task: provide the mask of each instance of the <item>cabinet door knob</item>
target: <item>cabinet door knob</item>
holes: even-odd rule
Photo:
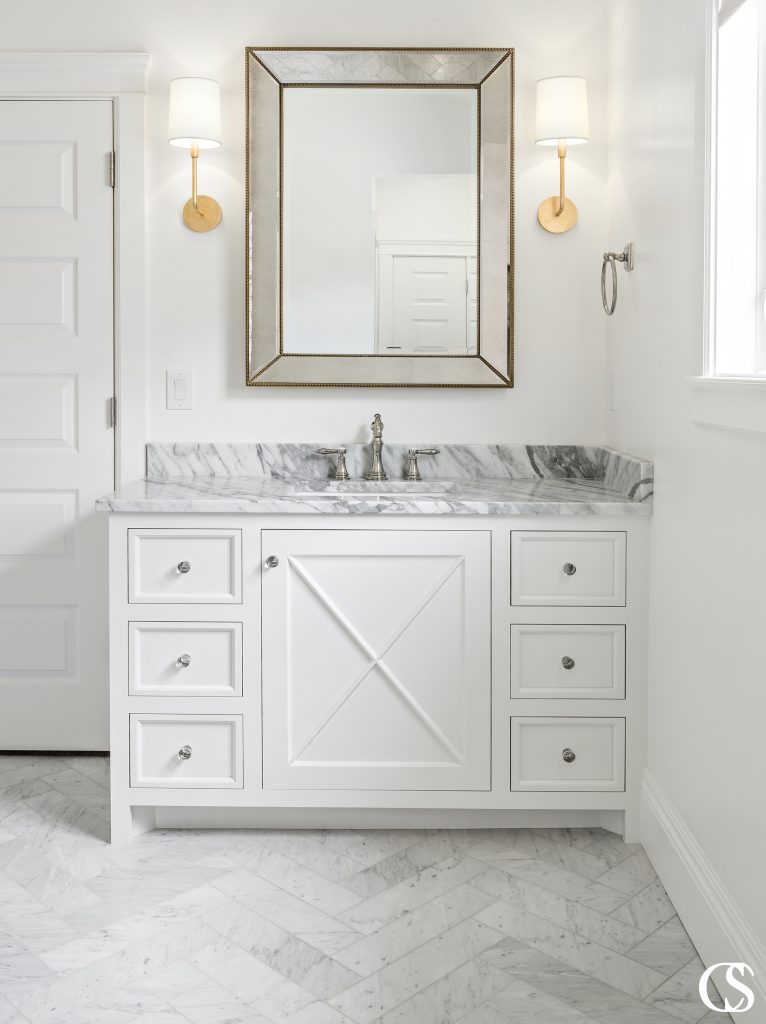
[[[569,748],[565,748],[562,752],[562,756],[563,760],[567,763],[571,763],[577,758],[574,752]]]
[[[189,760],[192,755],[192,748],[188,745],[184,745],[178,752],[178,757],[183,760]]]
[[[276,568],[279,564],[279,559],[276,555],[271,555],[267,557],[266,562],[267,567],[272,568]]]
[[[182,574],[188,573],[191,569],[191,563],[185,560],[178,563],[177,568],[178,572]]]
[[[577,572],[576,567],[572,562],[568,562],[563,565],[563,572],[568,576],[572,576]]]
[[[180,668],[188,668],[191,663],[191,659],[190,655],[186,654],[182,654],[177,660],[177,666]]]
[[[573,669],[575,665],[575,660],[568,656],[562,657],[562,664],[565,670],[569,670]]]

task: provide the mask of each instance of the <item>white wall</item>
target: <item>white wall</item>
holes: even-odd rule
[[[656,460],[656,491],[652,533],[650,679],[648,769],[686,824],[754,933],[766,938],[764,867],[766,816],[763,812],[763,724],[766,719],[766,686],[764,682],[764,604],[766,476],[763,471],[766,437],[749,437],[693,425],[691,385],[683,379],[702,371],[706,4],[700,0],[612,0],[609,6],[611,26],[611,91],[610,246],[636,242],[636,271],[630,276],[620,270],[620,302],[608,330],[608,362],[618,373],[618,410],[608,415],[608,441]],[[732,959],[732,948],[717,948],[718,959]],[[707,935],[691,935],[703,948]]]
[[[459,174],[434,173],[430,174],[405,174],[392,177],[378,177],[375,182],[375,231],[378,242],[456,242],[471,243],[475,254],[476,242],[477,178],[474,161],[473,173]]]
[[[149,78],[147,176],[148,181],[149,437],[153,439],[212,439],[352,440],[366,438],[372,413],[381,410],[389,440],[580,442],[604,440],[604,326],[598,293],[599,253],[605,241],[605,61],[607,0],[426,0],[388,0],[384,3],[337,0],[138,0],[106,4],[101,0],[38,0],[34,3],[0,0],[3,50],[147,50],[152,56]],[[244,45],[296,45],[516,45],[518,53],[517,198],[517,388],[511,392],[342,390],[244,388]],[[557,189],[556,152],[532,144],[535,79],[552,74],[586,75],[589,79],[593,144],[577,148],[568,160],[569,190],[582,212],[580,224],[570,235],[558,238],[543,233],[535,222],[537,204]],[[196,236],[182,227],[179,214],[190,188],[189,158],[166,143],[167,94],[171,78],[186,74],[214,76],[223,84],[224,147],[200,157],[200,189],[218,197],[224,209],[223,225],[210,235]],[[191,366],[197,375],[197,409],[193,412],[165,411],[164,370]]]

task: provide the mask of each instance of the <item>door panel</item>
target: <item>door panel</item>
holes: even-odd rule
[[[411,257],[402,256],[394,258],[394,347],[403,351],[425,354],[454,353],[464,354],[467,349],[467,301],[466,260],[462,257],[427,256]]]
[[[107,101],[0,101],[0,535],[0,749],[108,749],[106,518],[93,512],[95,498],[114,486],[114,447],[107,402],[113,391],[113,192],[108,181],[108,155],[112,148],[112,104]]]
[[[279,565],[263,570],[263,636],[264,786],[273,789],[490,789],[490,534],[482,531],[348,531],[290,530],[263,532],[263,556],[278,555]]]

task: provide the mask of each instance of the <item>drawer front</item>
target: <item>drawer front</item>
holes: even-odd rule
[[[130,787],[198,789],[243,788],[242,716],[131,714],[130,719]]]
[[[131,529],[129,533],[129,602],[134,603],[241,603],[241,530],[195,530]]]
[[[511,790],[516,791],[623,791],[625,787],[625,718],[543,717],[512,717],[511,722]]]
[[[578,698],[623,699],[625,695],[625,625],[519,625],[511,625],[511,698]]]
[[[242,692],[242,624],[222,622],[130,622],[129,627],[129,693],[134,695],[187,696],[239,696]]]
[[[513,531],[511,553],[511,603],[515,605],[538,606],[625,606],[625,593],[626,534],[622,532],[575,532]]]

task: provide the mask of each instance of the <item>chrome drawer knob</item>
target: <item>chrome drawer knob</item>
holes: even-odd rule
[[[178,563],[177,567],[178,573],[185,574],[191,571],[191,563],[185,560]]]
[[[565,748],[562,752],[562,757],[565,763],[571,763],[575,761],[576,757],[575,753],[569,748]]]
[[[563,565],[563,572],[568,576],[573,576],[576,572],[576,566],[572,563],[568,562]]]
[[[276,568],[279,564],[279,559],[276,555],[272,555],[267,557],[266,562],[266,566],[270,568]]]
[[[178,752],[178,757],[183,760],[189,760],[192,755],[192,748],[188,745],[184,745]]]
[[[191,663],[191,659],[190,655],[186,654],[182,654],[177,660],[177,667],[182,668],[188,668]]]
[[[575,665],[575,660],[568,656],[562,657],[562,664],[565,670],[569,670],[573,669]]]

